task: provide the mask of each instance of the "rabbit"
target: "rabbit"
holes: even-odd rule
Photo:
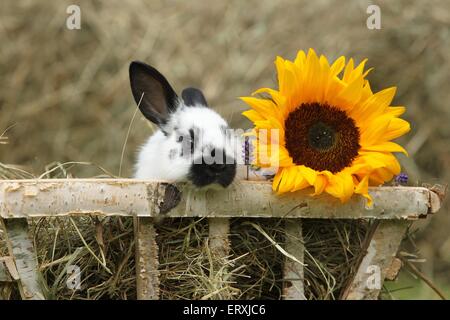
[[[220,115],[209,107],[203,94],[198,88],[185,88],[179,98],[167,80],[161,73],[151,66],[139,61],[133,61],[129,68],[130,83],[133,96],[143,116],[159,127],[140,149],[135,169],[134,178],[139,179],[162,180],[172,182],[185,181],[198,188],[218,187],[227,188],[233,181],[236,174],[236,154],[233,147],[233,143],[227,138],[228,124]]]

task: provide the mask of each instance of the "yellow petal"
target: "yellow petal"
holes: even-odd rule
[[[342,194],[340,198],[341,202],[345,202],[349,200],[352,195],[354,191],[354,186],[352,176],[349,174],[344,173],[340,173],[339,175],[342,180]]]
[[[328,183],[326,187],[325,186],[325,191],[332,196],[340,199],[343,193],[343,186],[341,182],[341,178],[335,175],[333,175],[328,177]]]
[[[317,91],[323,89],[321,85],[318,81],[317,75],[320,71],[319,60],[314,50],[310,49],[306,58],[305,77],[303,85],[303,91],[302,95],[303,99],[303,102],[315,102],[317,95]]]
[[[294,182],[293,175],[291,174],[293,166],[288,168],[283,168],[283,175],[281,178],[280,185],[279,183],[278,189],[278,193],[284,193],[288,192],[293,188]]]
[[[327,185],[328,181],[328,180],[325,176],[320,174],[321,175],[317,175],[316,180],[314,184],[314,187],[315,191],[313,195],[318,195],[322,193]]]
[[[373,71],[374,68],[370,68],[368,69],[362,74],[363,78],[367,78],[366,77],[371,71]]]
[[[302,165],[297,167],[300,173],[307,181],[311,186],[313,186],[315,182],[317,176],[317,172],[314,170],[308,167]]]
[[[364,59],[353,71],[352,75],[351,76],[350,81],[352,81],[358,77],[362,76],[364,79],[363,73],[364,75],[364,68],[366,63],[368,59]]]
[[[250,121],[254,122],[259,121],[263,121],[267,119],[264,117],[259,113],[254,110],[248,110],[243,112],[242,111],[242,116],[243,115],[249,119]]]
[[[390,106],[392,107],[388,107],[386,112],[396,117],[397,117],[403,114],[406,110],[407,109],[403,106]]]
[[[362,91],[364,80],[361,76],[346,86],[347,87],[340,92],[334,101],[335,105],[344,110],[352,109],[362,96]]]
[[[277,191],[278,190],[281,179],[283,177],[284,171],[283,169],[280,169],[276,174],[273,181],[272,187],[273,191]]]
[[[396,143],[392,142],[384,142],[369,146],[367,146],[363,147],[362,150],[366,151],[370,151],[389,152],[401,152],[408,156],[408,154],[406,150],[401,146]]]
[[[275,62],[277,72],[279,88],[280,93],[282,93],[282,89],[285,85],[284,80],[285,67],[284,66],[284,59],[279,56],[277,56]]]
[[[273,89],[269,88],[261,88],[252,93],[252,95],[254,95],[264,93],[269,94],[277,106],[280,107],[284,106],[285,102],[286,99],[277,91]]]
[[[294,186],[293,191],[301,190],[305,188],[310,186],[310,185],[307,181],[300,173],[297,166],[296,170],[297,169],[296,175],[295,182]]]
[[[343,69],[345,65],[345,57],[343,56],[341,56],[333,63],[330,69],[330,73],[333,77],[338,75]]]
[[[285,68],[283,77],[283,81],[280,82],[280,93],[284,96],[286,97],[286,101],[287,107],[288,108],[293,105],[293,101],[295,98],[295,90],[297,85],[295,77],[292,71],[286,68]]]
[[[364,193],[368,193],[368,180],[369,176],[367,175],[359,182],[360,183],[356,185],[355,189],[355,193],[361,194]]]
[[[262,114],[263,115],[267,115],[280,116],[277,106],[272,101],[268,99],[262,99],[251,97],[241,97],[239,98],[243,101],[256,111]]]
[[[365,176],[356,187],[355,189],[355,193],[357,194],[361,194],[363,196],[367,199],[367,204],[370,208],[373,204],[373,201],[371,196],[369,195],[368,190],[368,176]]]
[[[303,68],[306,60],[306,56],[304,51],[303,50],[299,50],[301,51],[298,51],[297,56],[294,63],[298,66],[298,67]]]
[[[372,98],[373,93],[371,89],[370,84],[367,80],[365,80],[362,92],[362,96],[361,98],[360,105],[364,105],[371,96]]]
[[[347,64],[344,71],[344,74],[342,78],[343,81],[348,82],[352,72],[353,72],[354,66],[354,62],[352,58],[351,58]]]
[[[375,119],[370,123],[368,127],[362,127],[361,130],[360,144],[364,147],[368,146],[373,145],[381,139],[381,137],[385,135],[392,119],[394,119],[389,115],[385,115]]]
[[[373,171],[370,176],[370,179],[375,180],[376,184],[376,185],[380,185],[387,181],[390,181],[393,177],[394,174],[389,170],[385,168],[380,168]]]
[[[382,137],[383,140],[390,140],[395,139],[401,136],[410,131],[410,124],[405,120],[398,118],[393,118],[390,122]]]
[[[360,151],[360,157],[358,161],[362,161],[368,164],[373,169],[386,168],[396,175],[400,173],[400,166],[397,159],[391,153],[373,152]]]
[[[295,185],[297,174],[297,170],[295,166],[293,166],[288,168],[287,169],[287,173],[285,178],[283,178],[287,181],[285,182],[287,191],[293,191]]]
[[[381,116],[387,108],[391,102],[394,96],[396,91],[396,87],[392,87],[381,91],[373,95],[366,100],[362,105],[352,109],[349,114],[355,120],[363,127],[367,126],[375,117]]]
[[[376,103],[383,106],[388,106],[392,101],[395,95],[397,89],[395,88],[397,87],[392,87],[382,90],[374,95]]]

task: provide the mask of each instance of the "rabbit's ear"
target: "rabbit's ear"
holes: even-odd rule
[[[141,112],[146,118],[159,126],[164,125],[167,121],[170,113],[175,111],[178,106],[178,97],[164,76],[154,68],[144,63],[138,61],[134,61],[130,64],[129,71],[131,89],[135,100],[138,105]]]
[[[208,106],[207,102],[203,94],[199,89],[193,88],[187,88],[182,91],[182,98],[186,106],[192,106],[197,105],[204,106]]]

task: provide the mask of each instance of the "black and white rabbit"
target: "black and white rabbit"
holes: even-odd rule
[[[225,188],[231,184],[236,174],[236,156],[232,141],[227,136],[228,124],[218,113],[209,108],[202,92],[198,89],[190,88],[183,90],[181,100],[177,95],[165,77],[154,68],[144,63],[135,61],[130,64],[129,73],[132,92],[142,114],[149,120],[158,126],[158,130],[154,133],[142,147],[139,153],[134,176],[138,179],[146,179],[172,181],[187,181],[198,187],[219,185]]]

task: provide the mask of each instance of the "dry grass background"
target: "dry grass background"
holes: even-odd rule
[[[307,1],[276,1],[266,0],[209,2],[201,1],[61,1],[3,0],[0,5],[0,134],[8,128],[9,144],[0,144],[0,163],[21,165],[24,169],[37,173],[44,171],[50,162],[87,161],[101,166],[113,174],[118,176],[122,148],[135,107],[129,88],[127,71],[130,60],[139,59],[154,65],[165,74],[177,90],[192,85],[202,88],[210,102],[236,127],[250,125],[239,115],[245,106],[236,97],[248,94],[260,86],[275,86],[273,59],[277,55],[294,58],[297,50],[311,47],[333,59],[341,55],[351,56],[359,60],[367,57],[375,70],[369,76],[375,90],[394,85],[399,86],[395,103],[407,106],[406,118],[411,122],[412,130],[402,141],[411,157],[400,159],[413,184],[447,182],[450,176],[450,126],[450,92],[448,82],[450,75],[450,3],[446,0],[349,1],[329,0]],[[448,201],[445,206],[433,219],[417,223],[416,241],[421,255],[428,260],[421,267],[438,285],[450,286],[450,216]],[[136,148],[152,131],[145,120],[138,116],[132,127],[125,154],[122,176],[130,176]],[[73,2],[81,6],[82,29],[77,32],[65,29],[66,7]],[[366,29],[366,9],[369,3],[379,4],[382,16],[382,30]],[[71,170],[77,176],[92,176],[103,173],[95,166],[77,166]],[[435,297],[426,291],[417,293],[416,297]],[[8,176],[3,164],[0,170],[3,178]],[[57,170],[61,177],[67,173]],[[26,176],[22,171],[14,173]]]

